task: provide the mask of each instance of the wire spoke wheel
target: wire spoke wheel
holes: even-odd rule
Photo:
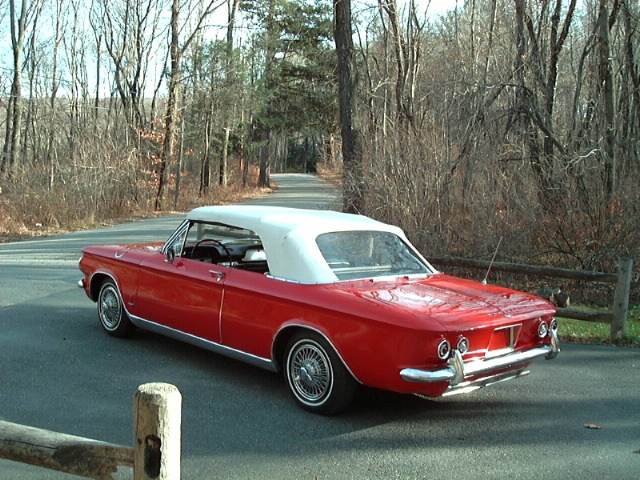
[[[99,314],[101,322],[105,329],[110,330],[117,328],[122,314],[122,308],[117,291],[115,289],[111,284],[101,290],[98,307],[99,309]]]
[[[356,382],[344,365],[332,346],[322,337],[314,332],[302,331],[296,334],[289,340],[285,354],[284,371],[285,380],[296,402],[303,408],[309,411],[326,415],[333,414],[345,409],[351,401],[355,393]]]
[[[331,389],[333,381],[330,362],[324,351],[312,344],[302,343],[292,352],[289,375],[291,376],[293,385],[298,395],[306,401],[312,403],[316,403],[322,400]]]
[[[107,333],[119,337],[125,337],[130,335],[135,330],[135,326],[128,317],[123,305],[120,294],[116,285],[112,279],[107,279],[101,286],[97,301],[98,316],[101,324]]]

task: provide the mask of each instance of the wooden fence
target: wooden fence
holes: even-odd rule
[[[8,422],[0,421],[0,457],[11,460],[60,471],[98,480],[112,480],[119,466],[132,467],[134,480],[180,480],[181,436],[181,394],[175,386],[162,383],[150,383],[139,386],[134,396],[134,448],[121,446],[90,439],[40,429]]]
[[[558,307],[557,311],[559,317],[569,318],[593,322],[611,323],[610,339],[613,344],[619,341],[624,337],[624,329],[628,311],[633,261],[625,257],[619,260],[617,273],[606,273],[527,265],[499,262],[484,261],[451,257],[431,257],[427,259],[435,265],[465,268],[500,271],[521,274],[614,284],[616,285],[610,311],[581,310],[563,307]]]

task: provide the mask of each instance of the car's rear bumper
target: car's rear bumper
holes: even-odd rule
[[[412,382],[431,383],[448,381],[451,387],[465,383],[481,384],[483,386],[520,375],[524,373],[524,366],[536,359],[543,357],[547,359],[555,358],[560,351],[559,342],[556,331],[550,331],[552,343],[527,350],[514,352],[498,357],[478,361],[474,361],[464,364],[461,353],[456,350],[452,350],[452,354],[445,368],[434,370],[428,370],[412,368],[406,368],[400,371],[400,375],[404,380]],[[475,378],[470,382],[465,382],[465,378]],[[518,366],[523,366],[519,370]]]

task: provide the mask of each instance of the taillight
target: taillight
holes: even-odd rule
[[[544,338],[547,335],[548,331],[549,330],[547,325],[546,322],[542,321],[541,320],[538,326],[538,334],[540,338]]]
[[[451,350],[451,346],[448,340],[444,339],[443,338],[439,344],[438,343],[437,351],[438,357],[443,360],[446,360],[449,356]]]

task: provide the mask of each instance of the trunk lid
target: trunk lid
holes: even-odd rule
[[[372,280],[353,283],[350,289],[352,294],[377,304],[385,310],[402,310],[417,322],[436,321],[449,330],[464,330],[496,326],[521,322],[527,319],[540,317],[544,318],[555,314],[555,306],[548,301],[530,294],[506,288],[442,274],[435,274],[417,279],[402,277],[392,280]]]

